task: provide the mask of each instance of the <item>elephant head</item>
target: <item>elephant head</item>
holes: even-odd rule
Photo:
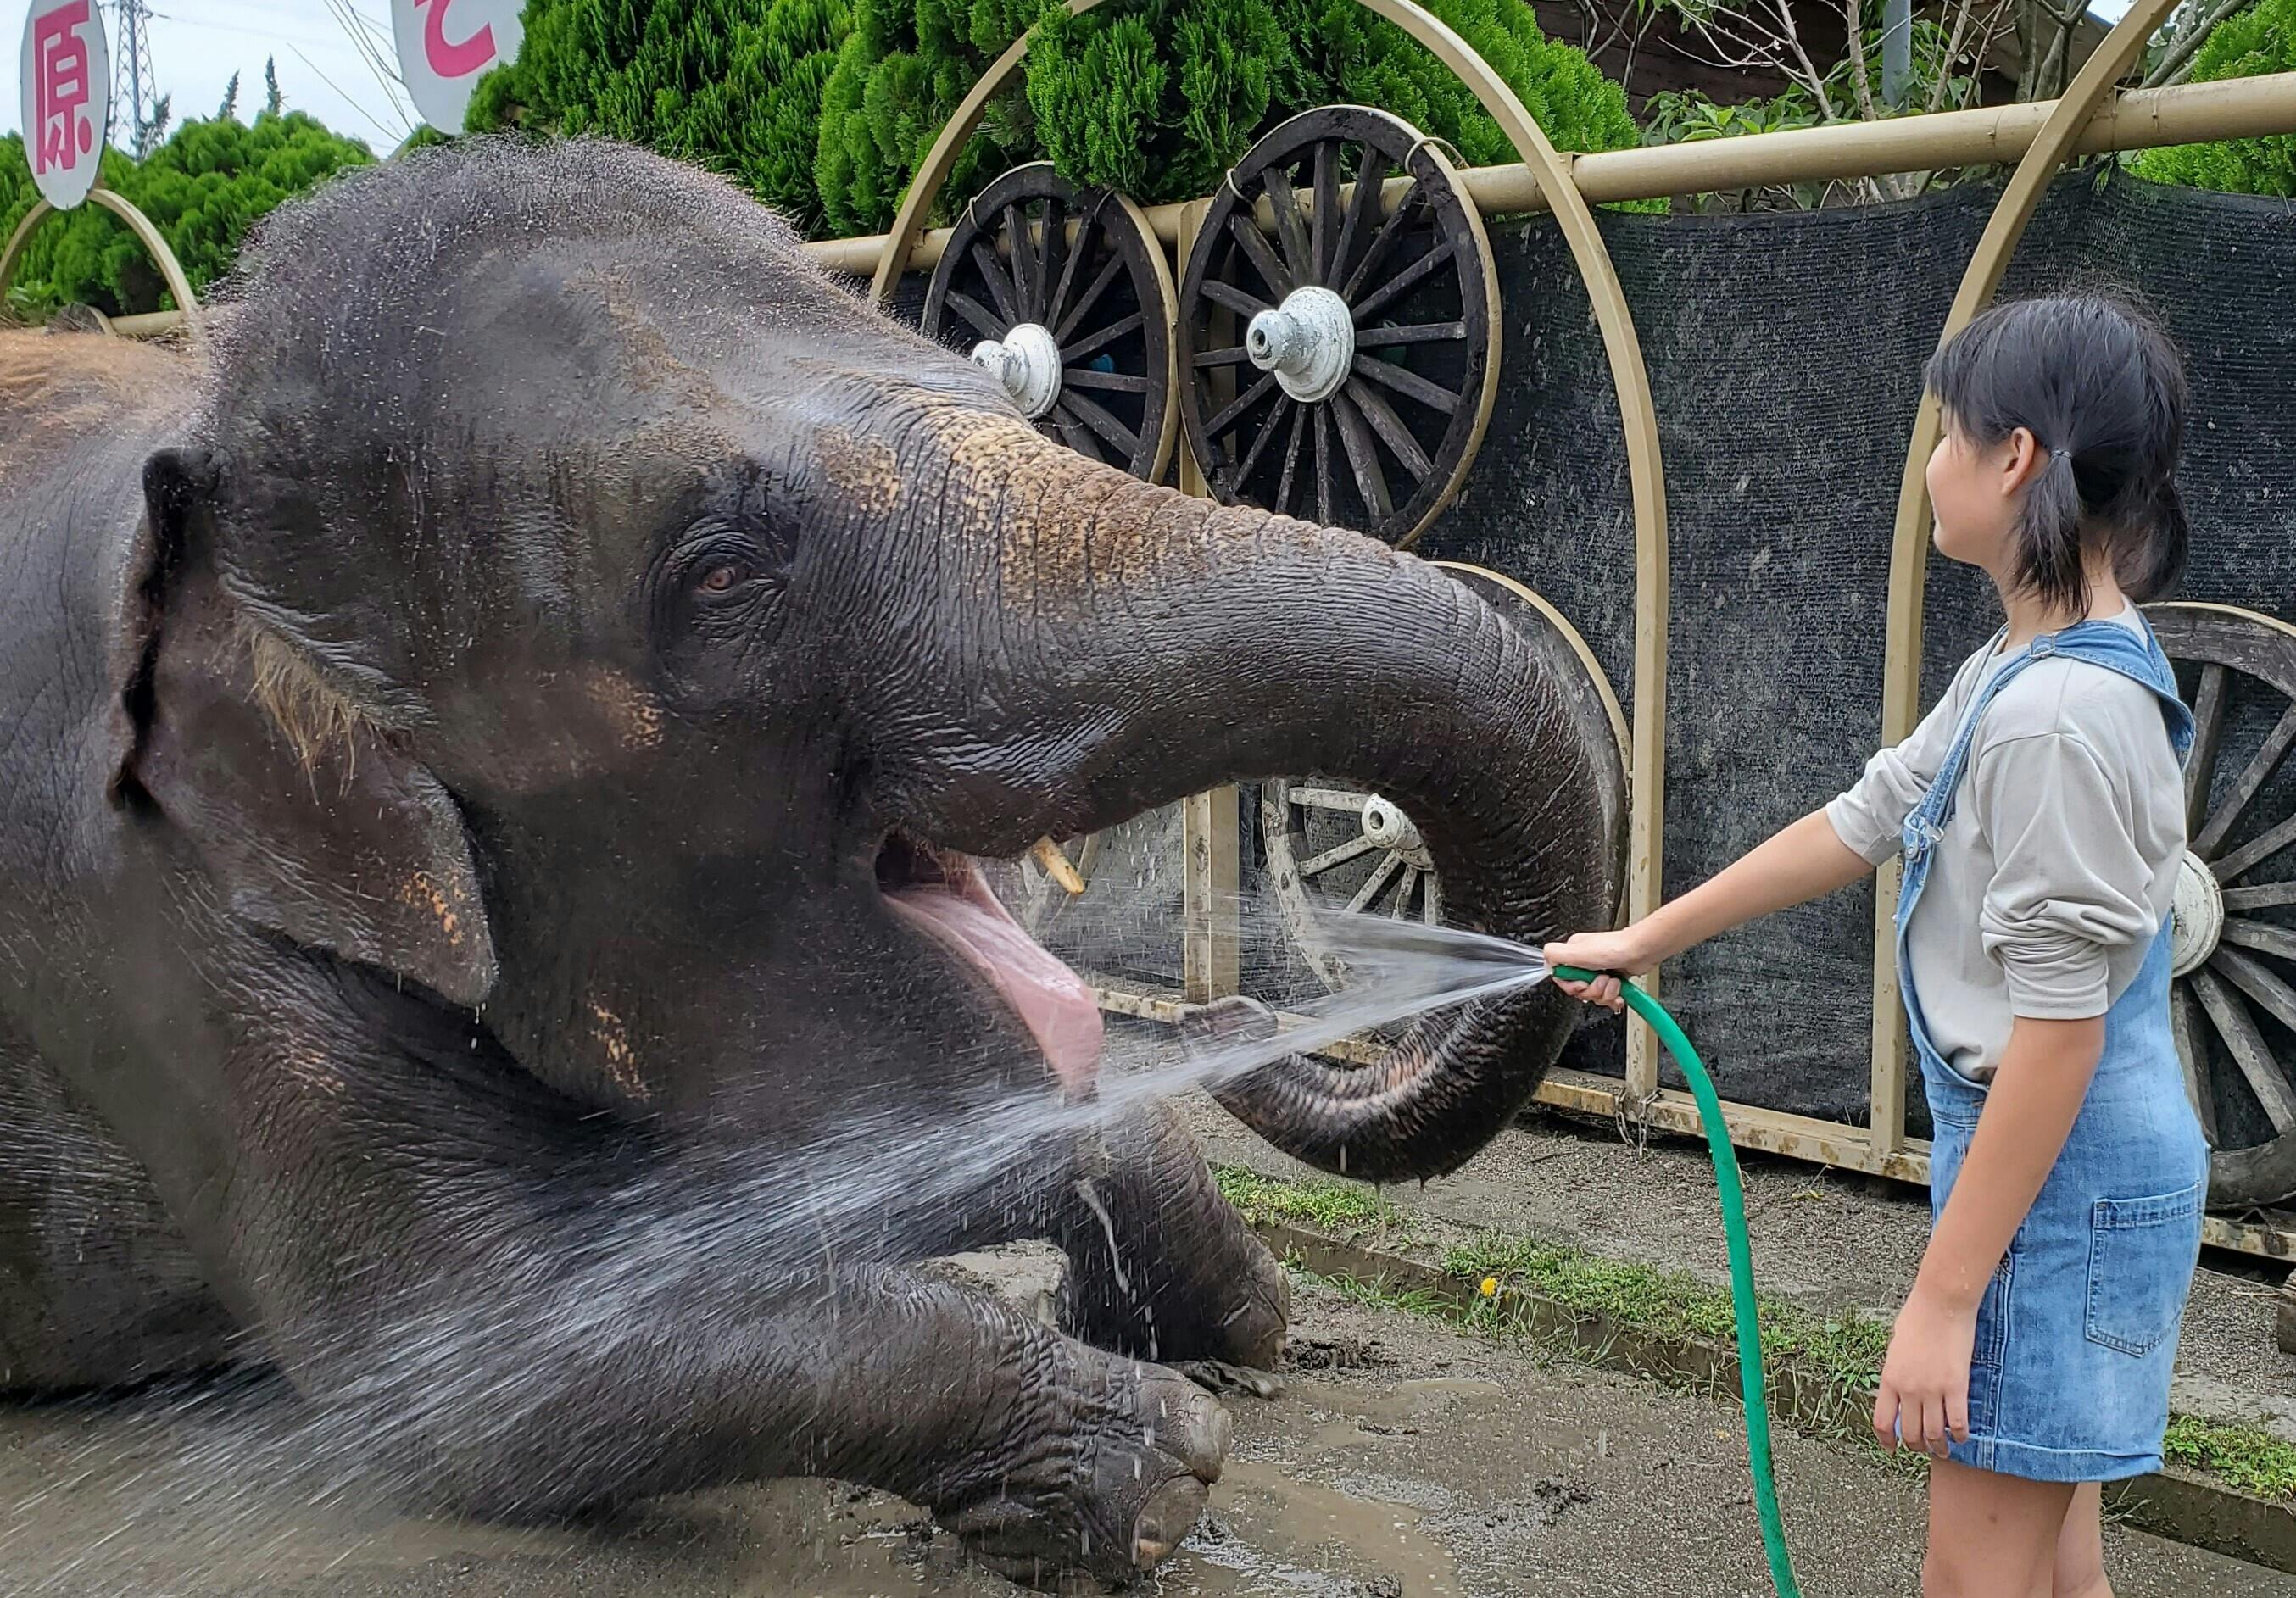
[[[1355,534],[1185,496],[1085,460],[1037,437],[983,373],[864,305],[808,263],[789,229],[718,182],[625,149],[583,143],[420,155],[363,172],[276,217],[219,329],[212,379],[144,474],[150,515],[120,792],[176,820],[243,919],[469,1011],[551,1090],[603,1113],[750,1136],[800,1131],[871,1089],[930,1098],[983,1081],[1089,1076],[1101,1025],[1088,989],[997,908],[974,862],[1117,822],[1224,782],[1312,773],[1376,786],[1418,821],[1458,922],[1529,941],[1604,921],[1616,900],[1621,797],[1603,750],[1609,729],[1560,642],[1520,631],[1444,572]],[[1541,990],[1427,1023],[1365,1069],[1291,1058],[1222,1090],[1235,1114],[1293,1155],[1363,1176],[1426,1175],[1456,1167],[1513,1115],[1563,1043],[1570,1006]]]

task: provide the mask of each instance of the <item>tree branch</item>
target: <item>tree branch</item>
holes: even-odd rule
[[[2199,13],[2195,6],[2196,20],[2177,37],[2146,78],[2143,86],[2149,88],[2172,86],[2184,80],[2196,54],[2219,24],[2248,8],[2254,0],[2221,0],[2205,13]]]

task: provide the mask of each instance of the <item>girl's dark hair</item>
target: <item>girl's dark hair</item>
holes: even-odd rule
[[[2087,294],[2007,302],[1980,315],[1931,357],[1924,378],[1953,427],[1980,446],[1996,446],[2021,427],[2029,430],[2049,458],[2028,488],[2017,530],[2016,585],[2077,619],[2087,614],[2087,555],[2091,547],[2108,553],[2122,590],[2141,602],[2169,592],[2182,573],[2187,553],[2188,523],[2173,477],[2182,443],[2187,390],[2182,360],[2173,343],[2149,314],[2133,303],[2106,295]]]

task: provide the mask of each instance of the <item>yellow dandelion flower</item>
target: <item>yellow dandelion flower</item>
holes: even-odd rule
[[[1500,1284],[1495,1276],[1485,1277],[1480,1285],[1480,1291],[1484,1298],[1496,1298]]]

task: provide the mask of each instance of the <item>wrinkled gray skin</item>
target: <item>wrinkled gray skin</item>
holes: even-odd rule
[[[1603,922],[1614,897],[1619,796],[1599,774],[1603,722],[1553,642],[1522,636],[1443,574],[1365,539],[1146,487],[1042,441],[972,367],[865,308],[807,265],[784,226],[715,181],[625,150],[592,145],[434,154],[368,171],[275,219],[209,352],[193,360],[84,336],[0,340],[0,1293],[5,1386],[53,1390],[255,1357],[275,1360],[392,1486],[480,1512],[535,1515],[761,1475],[837,1476],[903,1494],[1021,1573],[1122,1575],[1166,1553],[1196,1517],[1227,1436],[1218,1405],[1151,1357],[1268,1365],[1283,1338],[1282,1277],[1163,1116],[1042,1143],[955,1195],[897,1163],[860,1225],[808,1223],[808,1147],[857,1127],[892,1146],[999,1091],[1051,1095],[1043,1054],[978,972],[888,906],[881,879],[1102,827],[1226,780],[1314,772],[1378,785],[1421,821],[1461,920],[1528,938]],[[1284,1148],[1362,1176],[1452,1169],[1521,1105],[1570,1023],[1542,995],[1431,1025],[1374,1069],[1287,1061],[1227,1091],[1230,1108]],[[1014,1235],[1052,1235],[1074,1258],[1068,1336],[902,1266]]]

